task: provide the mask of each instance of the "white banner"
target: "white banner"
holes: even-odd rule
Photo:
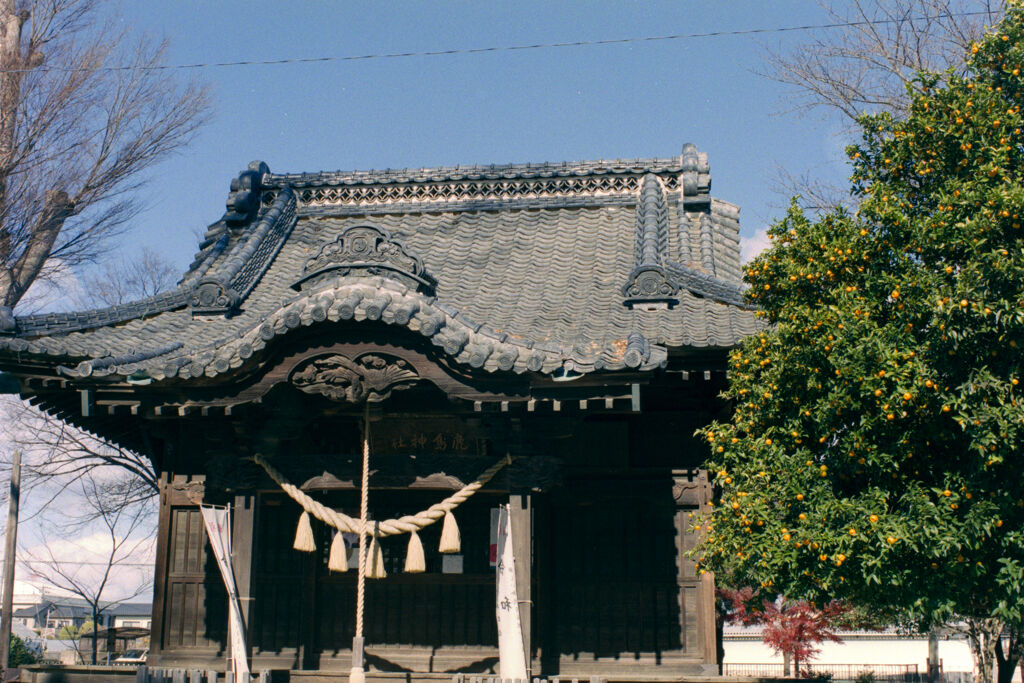
[[[500,508],[497,541],[497,602],[496,607],[499,655],[499,676],[503,679],[527,679],[526,657],[523,640],[517,589],[513,545],[511,539],[511,520],[507,505]]]
[[[200,506],[211,548],[223,578],[229,599],[229,638],[235,683],[245,683],[249,680],[250,672],[246,654],[245,636],[239,598],[237,592],[231,564],[231,533],[229,508],[224,507]]]

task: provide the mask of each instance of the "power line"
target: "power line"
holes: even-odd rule
[[[974,11],[895,19],[868,20],[782,27],[762,28],[682,34],[544,43],[484,47],[339,56],[329,56],[267,60],[249,60],[142,66],[118,66],[91,68],[38,67],[34,68],[0,70],[0,73],[104,71],[154,71],[191,70],[209,68],[280,65],[362,61],[419,57],[429,57],[534,50],[541,49],[583,47],[707,38],[779,33],[889,24],[911,21],[926,21],[946,17],[963,17],[989,15],[989,11]]]

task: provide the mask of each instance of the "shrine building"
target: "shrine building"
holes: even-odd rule
[[[348,672],[355,629],[356,570],[332,571],[336,531],[316,514],[359,518],[364,434],[369,452],[368,518],[381,530],[481,482],[450,514],[462,540],[456,548],[441,548],[442,523],[422,525],[417,534],[379,535],[380,576],[365,584],[366,672],[493,672],[497,663],[493,509],[509,503],[523,636],[532,676],[665,679],[717,673],[713,577],[694,571],[692,518],[712,497],[702,463],[709,453],[693,432],[730,409],[721,399],[728,351],[761,327],[742,293],[738,207],[711,197],[707,156],[688,143],[678,156],[650,159],[344,172],[276,173],[256,161],[232,181],[225,215],[210,227],[177,287],[146,299],[104,309],[17,317],[0,308],[0,369],[36,407],[150,459],[161,479],[150,666],[225,670],[228,644],[227,593],[208,544],[198,503],[231,504],[234,570],[251,668]],[[423,544],[420,567],[406,572],[414,536]],[[313,544],[302,553],[292,546],[307,522]],[[303,516],[302,497],[322,512]]]

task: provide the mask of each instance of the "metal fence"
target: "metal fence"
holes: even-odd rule
[[[826,664],[810,663],[802,666],[800,670],[822,675],[831,675],[833,680],[856,680],[858,676],[870,672],[875,679],[917,680],[913,678],[919,674],[917,664],[896,665],[868,664]],[[784,665],[780,663],[725,663],[723,667],[723,675],[763,677],[782,677],[784,673]]]
[[[226,674],[211,670],[191,669],[163,669],[140,666],[136,672],[136,683],[234,683],[233,676],[230,672]],[[451,678],[451,683],[607,683],[607,678],[595,676],[576,678],[557,677],[525,679],[503,679],[498,676],[489,675],[455,674]],[[252,683],[271,683],[271,672],[263,671],[258,674],[258,680]]]
[[[927,671],[919,671],[917,664],[832,664],[809,663],[800,670],[814,676],[828,676],[833,681],[855,681],[870,674],[871,679],[877,683],[928,683]],[[784,674],[784,665],[780,663],[725,663],[723,667],[722,675],[767,678],[781,678]],[[948,672],[940,671],[940,682],[945,683],[974,683],[974,676],[969,672]]]

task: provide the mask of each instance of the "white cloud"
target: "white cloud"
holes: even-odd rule
[[[102,588],[101,602],[124,600],[143,602],[150,599],[155,550],[154,538],[116,539],[121,543],[114,566],[108,571],[107,565],[112,553],[112,539],[109,533],[97,531],[73,538],[59,538],[19,550],[23,567],[17,574],[24,574],[27,581],[49,593],[66,592],[59,589],[73,582],[84,587],[86,592],[94,594]]]
[[[51,477],[34,477],[34,470],[49,457],[49,449],[40,434],[37,414],[16,397],[0,396],[0,452],[6,456],[0,467],[0,501],[5,501],[10,467],[6,457],[16,449],[22,451],[23,470],[21,505],[18,535],[19,544],[16,593],[20,596],[31,593],[68,594],[43,579],[55,566],[91,589],[99,584],[111,549],[111,535],[100,521],[83,524],[80,516],[90,508],[84,501],[81,486],[67,473]],[[111,572],[102,596],[103,601],[114,601],[126,598],[133,602],[144,602],[150,599],[154,559],[154,530],[152,522],[155,505],[151,500],[148,518],[131,531],[131,538],[118,553],[119,563]],[[92,471],[93,478],[100,483],[107,483],[124,476],[124,470],[116,467],[102,467]],[[79,440],[92,438],[69,427]],[[119,535],[124,533],[126,519],[117,527]],[[139,586],[146,589],[139,594]]]
[[[740,240],[741,254],[741,263],[748,263],[762,251],[771,246],[766,227],[755,231],[754,235],[749,237],[741,236]]]

